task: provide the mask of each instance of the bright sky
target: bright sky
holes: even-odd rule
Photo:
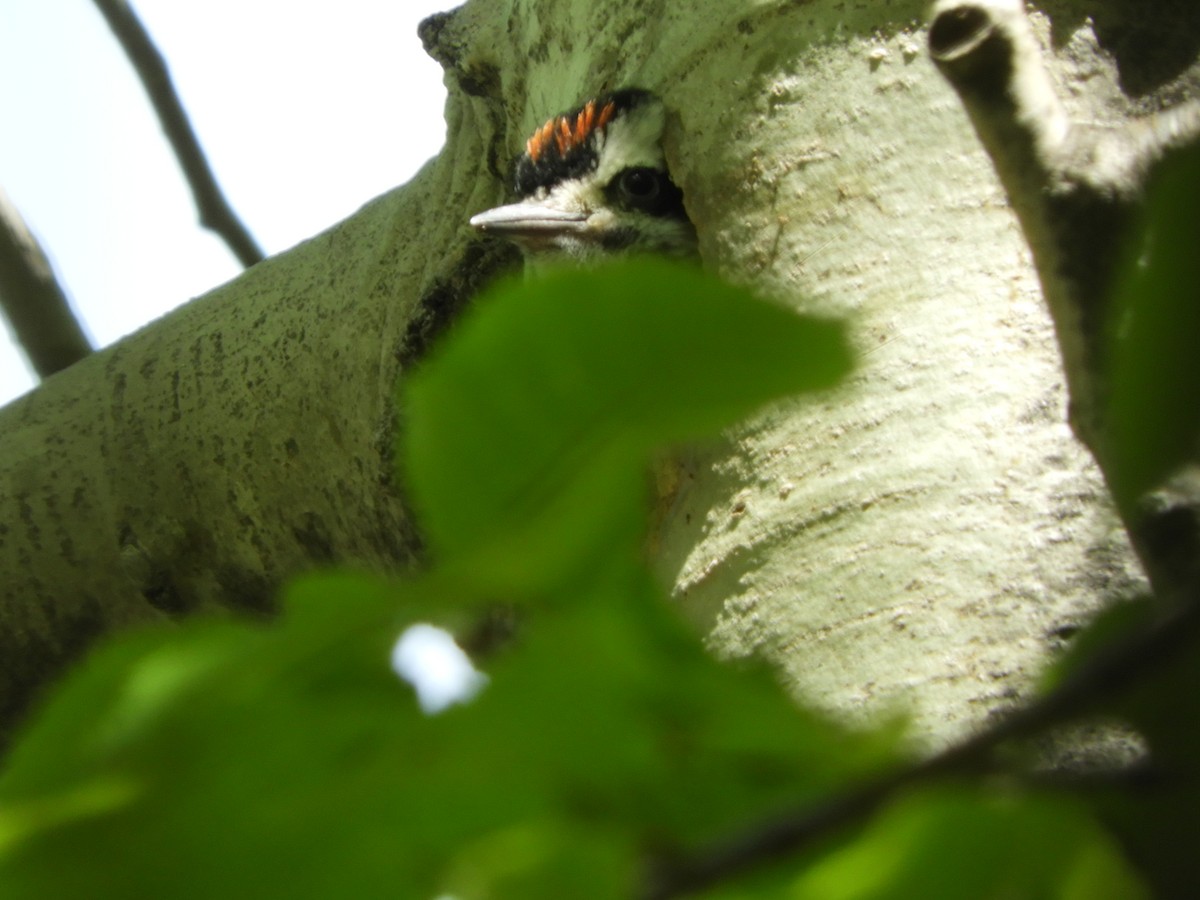
[[[457,5],[456,0],[342,0],[336,4],[311,0],[131,0],[169,64],[173,79],[223,190],[265,252],[275,254],[345,218],[371,199],[409,178],[444,142],[442,69],[426,56],[416,35],[417,23],[430,13]],[[92,3],[82,0],[0,0],[0,182],[44,246],[93,343],[103,346],[238,273],[241,268],[219,239],[199,227],[190,194],[131,67]],[[36,383],[20,352],[0,327],[0,405]]]

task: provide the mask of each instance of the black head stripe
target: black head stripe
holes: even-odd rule
[[[526,198],[543,188],[548,188],[564,180],[580,177],[597,168],[600,139],[608,125],[621,114],[649,98],[650,94],[642,89],[630,88],[604,95],[547,121],[527,141],[526,150],[516,161],[514,169],[514,187],[519,198]]]

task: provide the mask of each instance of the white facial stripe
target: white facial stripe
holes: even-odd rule
[[[631,167],[665,168],[665,161],[661,150],[660,141],[665,124],[665,109],[659,100],[649,100],[617,117],[606,129],[598,167],[594,179],[602,185],[606,184],[621,170]]]
[[[586,177],[569,180],[556,185],[547,193],[544,202],[555,209],[573,212],[590,213],[604,205],[604,196],[599,183],[594,178]]]

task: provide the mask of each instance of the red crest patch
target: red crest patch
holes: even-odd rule
[[[553,145],[561,156],[566,156],[570,150],[584,143],[590,135],[606,126],[616,111],[616,103],[610,99],[598,108],[595,101],[587,102],[573,118],[563,115],[552,118],[535,131],[526,144],[526,154],[535,163]]]

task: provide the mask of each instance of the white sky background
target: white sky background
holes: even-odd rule
[[[454,7],[460,0],[342,0],[336,4],[314,0],[131,0],[168,63],[174,82],[226,197],[269,256],[333,225],[381,193],[409,179],[444,142],[442,69],[426,56],[415,33],[418,21],[433,12]],[[0,0],[0,183],[44,246],[90,338],[101,347],[239,273],[240,266],[217,237],[199,227],[191,195],[133,70],[90,0]],[[20,352],[0,327],[0,405],[36,383]]]

